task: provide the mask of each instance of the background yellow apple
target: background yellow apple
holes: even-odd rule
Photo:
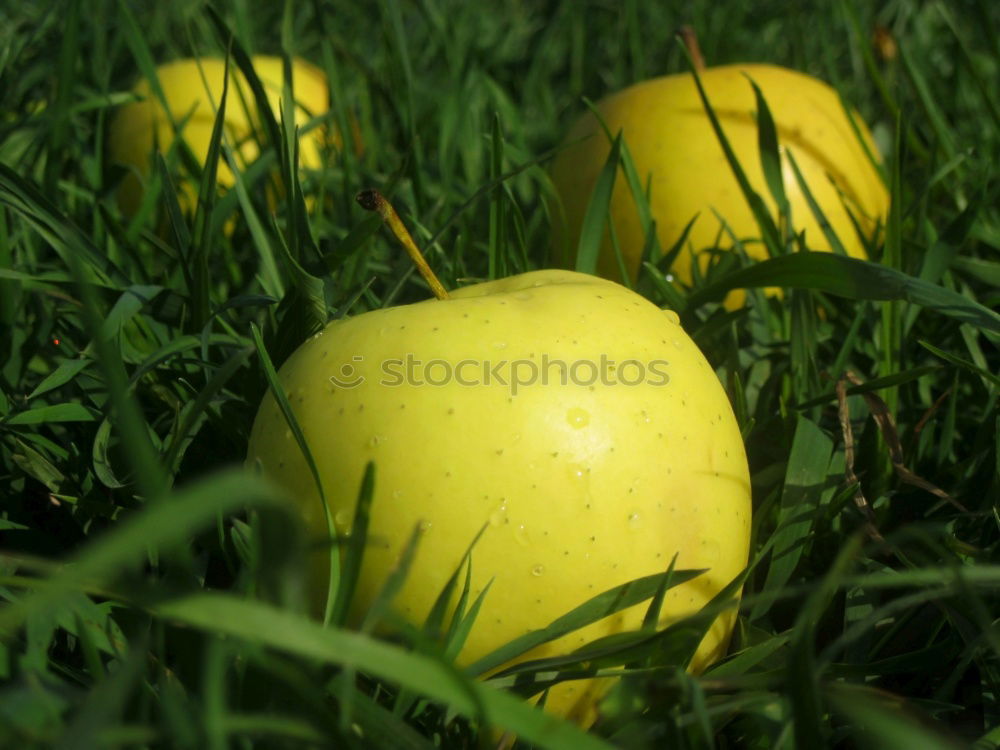
[[[196,158],[203,164],[206,158],[225,76],[225,61],[217,58],[180,59],[157,68],[157,76],[170,112],[169,116],[147,80],[140,80],[133,90],[143,98],[119,109],[111,123],[108,140],[110,161],[131,167],[118,192],[119,205],[126,214],[133,214],[141,201],[143,182],[149,173],[155,148],[166,153],[176,137],[171,117],[178,123],[182,135]],[[259,156],[258,138],[254,135],[261,127],[252,92],[241,71],[230,63],[230,84],[225,115],[225,127],[239,164],[243,169]],[[310,119],[329,110],[329,93],[326,78],[320,69],[297,57],[292,64],[294,95],[296,103],[295,124],[302,128]],[[279,117],[283,85],[283,62],[281,57],[253,56],[253,67],[264,88],[275,117]],[[317,126],[300,137],[300,166],[315,169],[321,166],[326,134],[325,128]],[[181,208],[192,209],[195,202],[196,186],[181,185]],[[228,188],[235,183],[227,162],[220,160],[217,181]]]
[[[867,236],[887,216],[889,195],[865,148],[877,159],[877,149],[863,120],[854,113],[859,139],[836,92],[820,80],[794,71],[766,64],[716,66],[700,73],[706,94],[753,188],[765,199],[777,221],[777,207],[767,188],[760,163],[755,96],[747,75],[760,87],[775,121],[781,149],[794,155],[810,190],[850,256],[867,256],[850,218],[851,213]],[[726,160],[697,91],[693,75],[688,72],[644,81],[603,99],[597,106],[612,135],[622,131],[644,185],[649,177],[651,211],[657,223],[658,240],[664,252],[674,245],[689,221],[699,215],[671,272],[686,284],[691,282],[692,257],[704,249],[732,244],[712,209],[725,219],[752,258],[767,257],[755,219]],[[573,259],[591,192],[610,151],[609,141],[594,114],[589,111],[576,122],[565,139],[568,146],[557,155],[550,171],[566,213],[566,222],[554,220],[554,243],[564,263]],[[637,274],[645,238],[630,190],[619,172],[612,199],[611,214],[626,265],[633,277]],[[831,249],[804,197],[787,159],[782,157],[782,176],[795,231],[805,230],[808,247],[818,250]],[[598,273],[611,278],[621,277],[607,233],[599,260]],[[727,306],[742,304],[742,292],[728,297]]]
[[[450,298],[379,310],[336,322],[298,348],[278,374],[316,461],[339,533],[347,533],[366,462],[376,462],[376,481],[367,549],[354,608],[355,617],[369,607],[418,522],[426,529],[407,582],[394,601],[397,610],[419,625],[480,528],[486,528],[472,556],[473,595],[494,580],[459,661],[466,664],[527,631],[543,627],[594,595],[635,578],[665,571],[676,552],[678,568],[710,568],[709,572],[669,591],[662,613],[668,620],[701,607],[747,563],[751,507],[748,468],[740,433],[726,395],[709,363],[679,325],[677,317],[614,282],[569,271],[547,270],[469,286],[451,293]],[[311,530],[326,534],[322,506],[303,456],[270,394],[255,417],[247,462],[257,462],[299,502]],[[531,658],[563,654],[597,637],[640,626],[645,605],[639,605],[534,651]],[[564,682],[549,694],[550,710],[589,724],[600,687],[592,681]],[[732,610],[719,617],[700,646],[692,668],[698,671],[723,654],[736,616]],[[409,355],[421,362],[408,377],[402,363]],[[548,383],[540,381],[547,361]],[[595,381],[594,367],[606,368]]]

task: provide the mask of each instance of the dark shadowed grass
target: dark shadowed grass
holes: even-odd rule
[[[1000,195],[994,166],[1000,158],[1000,16],[994,2],[786,3],[672,3],[246,2],[133,3],[125,0],[0,3],[0,744],[13,747],[471,747],[514,732],[523,747],[997,747],[1000,743],[998,598],[1000,505]],[[305,562],[313,543],[276,490],[240,470],[254,413],[282,361],[327,320],[430,296],[424,282],[353,196],[374,185],[392,199],[447,287],[545,266],[554,205],[545,166],[570,121],[600,96],[646,76],[688,69],[672,31],[686,22],[697,29],[708,63],[767,60],[829,80],[872,123],[894,207],[869,261],[802,252],[811,240],[760,214],[771,259],[751,266],[737,253],[722,254],[688,290],[668,274],[680,247],[658,247],[644,179],[619,135],[588,215],[578,267],[594,268],[613,182],[624,180],[648,236],[637,289],[656,303],[676,310],[728,389],[750,456],[754,501],[752,552],[730,656],[696,678],[683,669],[711,616],[733,604],[727,594],[683,622],[590,643],[583,650],[477,679],[532,647],[626,605],[645,602],[653,623],[666,590],[698,572],[671,570],[605,593],[471,665],[453,663],[480,606],[468,583],[475,549],[450,581],[428,623],[401,623],[391,607],[420,539],[419,529],[356,632],[343,629],[363,552],[363,534],[336,541],[326,628],[306,615]],[[227,192],[213,188],[220,158],[236,170],[234,152],[217,126],[205,169],[179,144],[156,162],[139,213],[122,217],[114,197],[123,169],[105,163],[107,122],[139,75],[149,78],[160,60],[226,52],[262,98],[249,54],[301,55],[327,72],[333,107],[310,122],[338,132],[323,171],[299,174],[291,118],[265,117],[257,135],[263,152]],[[519,701],[563,678],[622,675],[589,736]],[[759,146],[769,195],[782,204],[777,137],[763,97],[758,97]],[[718,302],[732,288],[748,289],[746,308],[727,312]],[[186,216],[175,192],[182,182],[195,186],[197,208]],[[362,488],[355,529],[363,528],[377,465]],[[786,288],[782,299],[763,296],[770,285]]]

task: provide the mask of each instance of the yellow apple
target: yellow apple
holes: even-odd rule
[[[793,154],[811,192],[849,255],[862,258],[867,252],[852,223],[851,214],[868,236],[887,215],[889,195],[865,148],[877,159],[877,149],[860,115],[852,114],[861,138],[856,133],[837,93],[822,81],[794,71],[762,63],[713,67],[700,73],[705,92],[754,190],[764,198],[777,221],[777,209],[765,182],[759,154],[755,96],[747,75],[760,87],[774,119],[782,153],[782,176],[795,231],[805,230],[808,246],[819,251],[832,249],[808,205],[785,154]],[[722,216],[753,258],[767,257],[755,219],[726,160],[697,91],[693,75],[686,73],[644,81],[605,98],[596,106],[612,134],[622,132],[644,187],[649,179],[650,203],[660,245],[664,252],[675,244],[690,220],[698,216],[671,271],[680,281],[691,283],[693,258],[708,248],[732,246],[713,210]],[[575,252],[591,192],[610,151],[609,141],[592,111],[577,120],[565,139],[568,146],[556,156],[550,172],[565,208],[566,222],[554,219],[554,244],[563,261]],[[637,275],[645,238],[630,190],[619,172],[611,203],[611,215],[626,267],[633,278]],[[606,232],[597,272],[610,278],[620,278],[618,264]],[[727,307],[742,305],[743,293],[729,295]],[[699,268],[703,268],[708,256],[702,255]]]
[[[675,553],[680,568],[708,568],[708,572],[669,591],[663,610],[666,623],[701,607],[747,563],[751,507],[748,468],[740,433],[724,389],[706,359],[680,326],[677,317],[617,283],[572,271],[544,270],[465,287],[445,298],[379,310],[333,322],[303,345],[282,366],[278,376],[316,462],[339,534],[348,534],[364,467],[374,460],[376,477],[367,548],[353,611],[354,622],[369,607],[418,523],[425,530],[406,584],[393,601],[398,613],[419,625],[476,534],[486,528],[472,554],[472,594],[493,582],[459,660],[465,665],[530,630],[540,628],[596,594],[639,577],[665,571]],[[313,479],[274,399],[265,397],[252,428],[247,459],[295,497],[310,528],[325,536],[325,518]],[[531,652],[530,659],[562,654],[600,636],[640,627],[646,605],[638,605]],[[549,693],[547,709],[587,724],[593,720],[596,701],[607,681],[564,682]],[[700,646],[691,669],[698,671],[723,654],[736,616],[732,610],[718,617]]]
[[[172,117],[195,157],[203,164],[207,155],[212,131],[223,89],[225,60],[212,58],[178,60],[158,67],[157,77],[165,97],[170,116],[146,79],[140,80],[134,90],[142,99],[119,108],[110,125],[108,141],[110,161],[132,168],[118,191],[119,205],[125,214],[135,213],[141,200],[143,185],[150,172],[152,156],[156,149],[166,153],[176,137]],[[245,168],[259,156],[258,137],[261,126],[250,87],[240,70],[230,62],[230,83],[225,114],[225,129],[240,167]],[[295,104],[295,124],[302,128],[310,119],[329,110],[329,95],[326,78],[320,69],[301,59],[294,59],[292,67]],[[279,114],[283,88],[283,62],[280,57],[254,56],[252,62],[276,118]],[[316,127],[300,136],[300,166],[315,169],[321,167],[326,136],[324,127]],[[182,208],[194,209],[197,186],[183,184],[180,197]],[[234,184],[234,177],[226,162],[221,160],[218,167],[218,182],[227,188]]]

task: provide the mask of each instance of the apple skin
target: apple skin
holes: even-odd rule
[[[150,173],[152,156],[157,148],[165,155],[175,139],[175,132],[160,100],[152,90],[148,80],[141,79],[133,89],[144,99],[123,106],[116,113],[109,128],[108,147],[110,161],[132,168],[118,190],[118,204],[125,215],[133,215],[141,203],[143,184]],[[195,157],[203,165],[207,156],[218,104],[222,95],[226,61],[216,58],[178,60],[158,67],[157,76],[170,111]],[[229,87],[225,116],[225,127],[239,165],[244,168],[259,157],[259,148],[254,135],[261,128],[250,86],[235,64],[231,62]],[[313,117],[329,110],[329,95],[326,77],[320,69],[297,57],[292,64],[294,95],[296,103],[295,124],[302,128]],[[263,86],[275,117],[279,117],[283,86],[283,62],[281,57],[253,56],[252,65]],[[300,167],[318,170],[322,165],[326,136],[324,128],[316,127],[299,137]],[[186,183],[181,186],[181,207],[191,211],[196,203],[197,187]],[[236,182],[225,160],[220,160],[217,177],[219,184],[228,188]]]
[[[726,394],[710,365],[678,323],[677,317],[614,282],[570,271],[545,270],[461,288],[449,298],[378,310],[332,323],[300,347],[280,369],[279,378],[315,458],[339,534],[347,533],[366,462],[375,460],[376,478],[366,553],[353,614],[354,623],[371,604],[418,522],[425,530],[407,581],[393,603],[399,613],[419,625],[480,528],[486,528],[471,557],[473,595],[494,579],[459,661],[468,663],[525,632],[542,627],[594,595],[638,577],[665,571],[676,552],[678,568],[710,568],[705,574],[667,592],[664,623],[699,608],[744,568],[748,558],[751,507],[748,468],[741,436]],[[381,362],[409,354],[430,360],[551,360],[667,360],[668,383],[650,375],[636,386],[637,369],[621,370],[622,383],[587,385],[591,372],[581,367],[578,383],[560,384],[557,369],[548,384],[523,385],[515,395],[503,385],[382,385]],[[248,446],[248,462],[288,490],[315,534],[326,535],[324,516],[314,482],[288,427],[269,393],[259,409]],[[565,682],[549,692],[546,709],[585,724],[593,722],[596,702],[609,680]],[[645,605],[639,605],[533,651],[528,658],[559,655],[601,636],[640,627]],[[715,621],[690,667],[697,672],[724,654],[736,615],[729,610]],[[336,387],[330,377],[366,380],[353,388]]]
[[[754,190],[762,196],[777,221],[777,207],[768,190],[760,164],[755,96],[747,75],[760,87],[775,121],[780,147],[793,154],[813,195],[850,256],[864,258],[867,254],[844,204],[848,205],[866,236],[887,216],[890,195],[855,133],[836,92],[817,78],[765,63],[712,67],[700,73],[705,92]],[[664,252],[676,243],[688,222],[698,214],[685,246],[698,253],[707,248],[732,246],[712,208],[719,212],[739,238],[752,238],[743,244],[750,257],[767,258],[759,228],[731,170],[696,89],[693,74],[687,73],[646,80],[605,98],[596,105],[612,135],[622,131],[644,186],[650,177],[651,211],[656,222],[659,243]],[[559,265],[572,261],[590,196],[611,147],[595,115],[589,111],[574,124],[564,141],[569,145],[555,157],[550,173],[566,212],[565,223],[555,211],[553,242]],[[645,238],[631,193],[620,170],[613,192],[611,214],[626,267],[633,278],[637,276]],[[787,158],[782,158],[782,177],[795,231],[804,231],[810,249],[828,251],[832,249],[811,212]],[[599,260],[598,274],[619,280],[621,274],[607,233]],[[685,248],[670,269],[683,283],[692,283],[692,252]],[[854,112],[854,120],[871,154],[879,154],[864,121]],[[738,290],[727,297],[726,307],[741,307],[745,294]],[[709,256],[699,258],[702,269]]]

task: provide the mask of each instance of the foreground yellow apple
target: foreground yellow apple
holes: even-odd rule
[[[867,236],[888,213],[889,195],[865,148],[877,159],[877,149],[860,115],[852,114],[861,138],[853,128],[837,93],[822,81],[794,71],[766,64],[715,66],[700,73],[705,92],[753,188],[764,198],[777,221],[777,208],[768,190],[760,165],[755,96],[747,75],[760,87],[774,118],[782,151],[782,176],[795,231],[805,230],[808,246],[819,251],[831,249],[799,186],[785,153],[793,154],[809,188],[849,255],[865,258],[866,252],[851,219],[851,214]],[[660,245],[665,251],[674,245],[691,219],[698,216],[671,272],[684,283],[691,283],[693,257],[707,248],[732,246],[713,208],[728,224],[753,258],[767,257],[757,224],[729,166],[697,91],[692,73],[652,78],[599,101],[597,108],[612,134],[622,131],[644,186],[649,178],[650,203]],[[556,156],[550,173],[566,210],[566,222],[554,220],[555,246],[563,261],[571,260],[579,239],[580,228],[593,188],[611,147],[596,117],[590,111],[578,120],[565,139],[570,146]],[[620,172],[612,196],[611,215],[628,272],[636,277],[645,239],[632,195]],[[621,278],[612,246],[606,235],[597,272],[610,278]],[[730,295],[726,306],[739,306],[743,293]]]
[[[203,164],[207,155],[218,104],[222,95],[226,61],[214,58],[182,59],[157,68],[157,78],[164,93],[170,116],[146,79],[139,81],[134,90],[143,99],[119,108],[109,127],[108,148],[110,161],[133,168],[122,183],[117,196],[123,213],[132,214],[139,207],[144,182],[150,171],[152,154],[157,149],[166,154],[175,138],[172,117],[195,157]],[[259,157],[258,137],[261,126],[250,87],[241,71],[231,62],[230,80],[225,117],[225,128],[241,170]],[[329,94],[325,75],[316,67],[301,59],[294,59],[292,67],[295,104],[295,124],[302,129],[312,118],[329,110]],[[283,86],[283,62],[280,57],[256,56],[251,59],[254,69],[264,88],[275,117],[279,117]],[[300,166],[315,169],[321,167],[326,130],[318,126],[300,136]],[[196,186],[185,184],[181,186],[181,208],[192,209],[195,203]],[[235,182],[232,173],[224,159],[219,161],[218,182],[230,188]]]
[[[367,548],[354,609],[355,621],[370,606],[417,524],[425,530],[408,580],[393,602],[398,612],[419,625],[476,534],[486,528],[472,556],[472,594],[493,583],[459,660],[466,664],[530,630],[539,629],[599,592],[642,576],[663,572],[676,552],[679,568],[709,568],[707,573],[669,591],[663,610],[665,623],[701,607],[746,565],[751,507],[747,461],[733,412],[714,371],[672,314],[616,283],[571,271],[546,270],[465,287],[442,299],[378,310],[334,322],[301,346],[278,373],[317,464],[339,534],[348,533],[365,464],[375,461],[376,480]],[[324,514],[311,474],[271,395],[265,398],[252,429],[247,460],[289,490],[315,534],[325,534]],[[592,722],[597,698],[606,686],[591,680],[564,683],[550,691],[546,708],[586,724]],[[532,652],[530,658],[564,654],[596,637],[640,627],[645,605],[639,605]],[[736,616],[732,610],[719,617],[699,647],[692,669],[698,671],[723,654]]]

